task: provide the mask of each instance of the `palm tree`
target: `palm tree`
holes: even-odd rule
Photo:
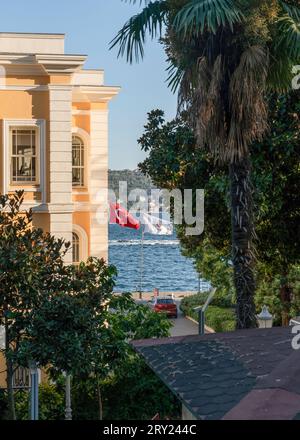
[[[300,64],[300,10],[297,6],[299,0],[144,0],[144,9],[127,22],[112,42],[111,47],[119,46],[119,56],[125,56],[130,63],[143,57],[146,37],[157,38],[164,44],[169,63],[169,85],[174,91],[178,89],[178,109],[189,109],[190,122],[196,133],[199,147],[208,149],[217,162],[228,163],[231,186],[230,196],[232,223],[232,257],[237,300],[237,328],[250,328],[256,326],[254,298],[255,288],[254,266],[256,257],[254,244],[255,236],[251,180],[251,162],[249,147],[253,141],[261,140],[268,128],[267,120],[268,114],[266,94],[272,91],[282,93],[291,88],[293,65]],[[127,0],[134,4],[138,0]]]

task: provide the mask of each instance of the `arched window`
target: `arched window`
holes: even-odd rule
[[[79,264],[80,262],[80,240],[78,235],[74,232],[73,231],[72,246],[72,251],[73,257],[72,255],[73,263],[74,264]]]
[[[85,165],[85,158],[84,143],[80,137],[73,135],[72,140],[72,177],[73,187],[84,187],[85,181],[84,169]]]

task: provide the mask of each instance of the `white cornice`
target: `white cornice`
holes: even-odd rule
[[[54,90],[73,90],[73,94],[74,102],[101,102],[108,101],[118,94],[120,88],[116,88],[116,90],[113,94],[110,90],[115,88],[99,86],[98,91],[94,91],[92,94],[88,94],[81,92],[78,88],[68,84],[62,85],[53,84],[45,85],[40,85],[0,85],[0,90],[15,91],[30,91],[35,92]],[[73,115],[86,115],[90,114],[90,110],[73,110]],[[101,90],[102,89],[109,89],[109,91]]]
[[[33,66],[40,69],[40,74],[44,74],[49,75],[59,73],[63,73],[70,74],[82,69],[87,57],[86,55],[72,55],[50,54],[22,54],[0,53],[0,65],[6,66],[6,65],[19,67],[24,66],[25,69],[28,66]]]
[[[7,38],[5,37],[14,38],[30,38],[37,39],[35,38],[44,39],[64,39],[66,34],[62,33],[28,33],[8,32],[0,32],[0,37],[2,37]]]
[[[74,86],[73,89],[73,102],[107,102],[114,98],[114,97],[118,95],[121,89],[120,87],[102,86]]]
[[[2,64],[27,65],[31,65],[36,64],[36,62],[35,55],[31,54],[27,54],[5,53],[0,53],[0,63]]]
[[[31,86],[13,85],[0,85],[0,92],[1,90],[14,91],[37,91],[35,92],[44,91],[49,91],[49,86],[47,85],[37,85]]]
[[[40,54],[42,55],[35,55],[36,62],[41,65],[42,65],[48,75],[59,73],[63,73],[70,74],[82,69],[87,57],[86,55],[46,55]]]
[[[46,203],[42,204],[34,203],[24,203],[24,205],[27,209],[28,206],[32,207],[34,212],[39,213],[73,213],[74,211],[74,205],[72,204],[67,204],[69,205],[63,204],[54,204]]]

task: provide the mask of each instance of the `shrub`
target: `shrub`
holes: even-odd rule
[[[44,421],[49,420],[64,420],[64,411],[65,407],[64,400],[64,394],[58,391],[55,385],[47,384],[42,384],[39,388],[39,419]],[[21,391],[16,394],[15,398],[16,402],[16,411],[18,420],[28,420],[30,416],[30,393],[26,391]]]
[[[184,312],[189,309],[204,305],[208,297],[209,293],[205,292],[206,293],[200,293],[190,296],[184,298],[181,303],[181,310]],[[213,306],[224,308],[228,308],[233,307],[232,299],[231,295],[225,296],[226,295],[221,295],[217,292],[211,303],[212,307]]]
[[[209,306],[206,312],[206,324],[217,332],[225,332],[234,331],[236,326],[236,319],[235,310],[231,308],[222,308],[213,306]]]
[[[300,266],[294,266],[293,265],[284,281],[281,277],[277,275],[272,277],[264,277],[258,284],[255,300],[256,304],[257,312],[260,313],[263,306],[266,305],[271,313],[274,317],[274,325],[282,325],[282,314],[286,312],[290,318],[299,316],[300,312]],[[283,303],[280,293],[283,281],[288,285],[292,292],[290,302],[286,303]]]
[[[162,419],[166,418],[170,418],[171,420],[180,419],[181,411],[181,405],[178,399],[174,395],[148,366],[142,358],[134,353],[126,361],[113,377],[109,378],[103,386],[104,414],[104,419],[109,420],[150,420],[158,413]]]
[[[217,332],[222,332],[233,331],[235,328],[236,319],[235,318],[235,312],[234,307],[231,301],[230,297],[219,296],[217,295],[213,300],[211,304],[208,308],[206,312],[206,324]],[[204,305],[208,295],[207,293],[200,293],[183,299],[181,305],[181,309],[186,317],[188,316],[198,321],[198,312],[194,310],[197,307]]]
[[[132,351],[130,355],[126,357],[117,369],[101,381],[100,387],[104,420],[151,420],[158,412],[161,418],[167,417],[173,419],[180,418],[181,410],[180,402],[147,365],[141,357]],[[93,379],[73,378],[72,385],[72,402],[73,416],[74,420],[99,420],[99,405],[97,393],[97,388]]]

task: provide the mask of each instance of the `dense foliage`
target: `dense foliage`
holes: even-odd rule
[[[130,339],[158,337],[168,336],[171,323],[162,315],[154,313],[149,307],[138,305],[125,295],[126,308],[121,310],[115,307],[109,311],[108,320],[110,324],[107,330],[110,335],[102,349],[103,353],[95,356],[94,363],[99,363],[91,375],[77,373],[72,376],[72,407],[74,420],[97,420],[101,419],[114,420],[131,420],[142,419],[149,420],[158,413],[163,417],[177,418],[180,413],[180,404],[174,396],[153,372],[147,367],[145,363],[129,344]],[[65,396],[65,380],[64,376],[56,374],[52,367],[48,372],[52,378],[52,384],[41,384],[40,389],[40,420],[64,420]],[[17,420],[28,420],[29,394],[25,391],[15,393]],[[7,399],[4,394],[0,398],[0,405],[5,416],[7,408]]]
[[[15,418],[14,398],[12,384],[13,373],[15,366],[23,362],[18,359],[22,351],[22,344],[27,344],[35,315],[46,298],[50,298],[58,291],[64,291],[68,283],[65,273],[63,261],[63,256],[69,250],[69,245],[61,240],[57,240],[39,229],[32,229],[32,212],[22,212],[22,205],[24,198],[24,193],[20,191],[10,196],[5,195],[0,197],[0,325],[5,329],[5,343],[2,352],[6,360],[7,378],[7,388],[9,399],[9,411],[11,419]],[[35,358],[26,358],[27,366]]]
[[[295,264],[299,264],[300,240],[295,238],[300,236],[300,194],[298,189],[300,185],[300,149],[299,112],[300,108],[299,91],[283,96],[271,96],[269,100],[269,131],[263,142],[253,144],[251,148],[255,218],[257,237],[256,247],[258,264],[256,273],[260,298],[260,284],[264,282],[268,285],[277,277],[279,285],[276,297],[279,302],[284,324],[295,312],[295,307],[291,307],[298,290],[293,294],[294,283],[287,275]],[[229,182],[226,170],[221,166],[216,167],[208,154],[197,149],[195,138],[186,121],[184,112],[178,119],[169,122],[165,122],[163,112],[156,110],[149,114],[144,134],[139,141],[142,148],[149,153],[148,158],[138,166],[146,174],[151,176],[155,184],[169,188],[205,188],[205,233],[198,237],[186,236],[184,225],[177,228],[183,253],[194,259],[198,271],[225,295],[234,296],[230,250],[231,229],[230,225]]]
[[[178,89],[179,110],[187,109],[189,127],[193,130],[198,147],[208,152],[215,162],[227,165],[230,184],[231,230],[231,258],[233,266],[233,276],[237,300],[237,328],[248,328],[256,326],[254,298],[255,288],[255,231],[253,219],[253,209],[250,152],[252,142],[262,140],[268,128],[268,116],[266,94],[270,90],[278,92],[290,90],[292,85],[292,67],[300,62],[300,10],[295,0],[157,0],[153,2],[146,1],[142,11],[131,18],[118,33],[111,45],[119,47],[119,55],[125,56],[129,62],[143,57],[146,34],[153,38],[159,37],[163,44],[169,63],[169,85],[174,90]],[[128,0],[135,4],[137,0]]]

